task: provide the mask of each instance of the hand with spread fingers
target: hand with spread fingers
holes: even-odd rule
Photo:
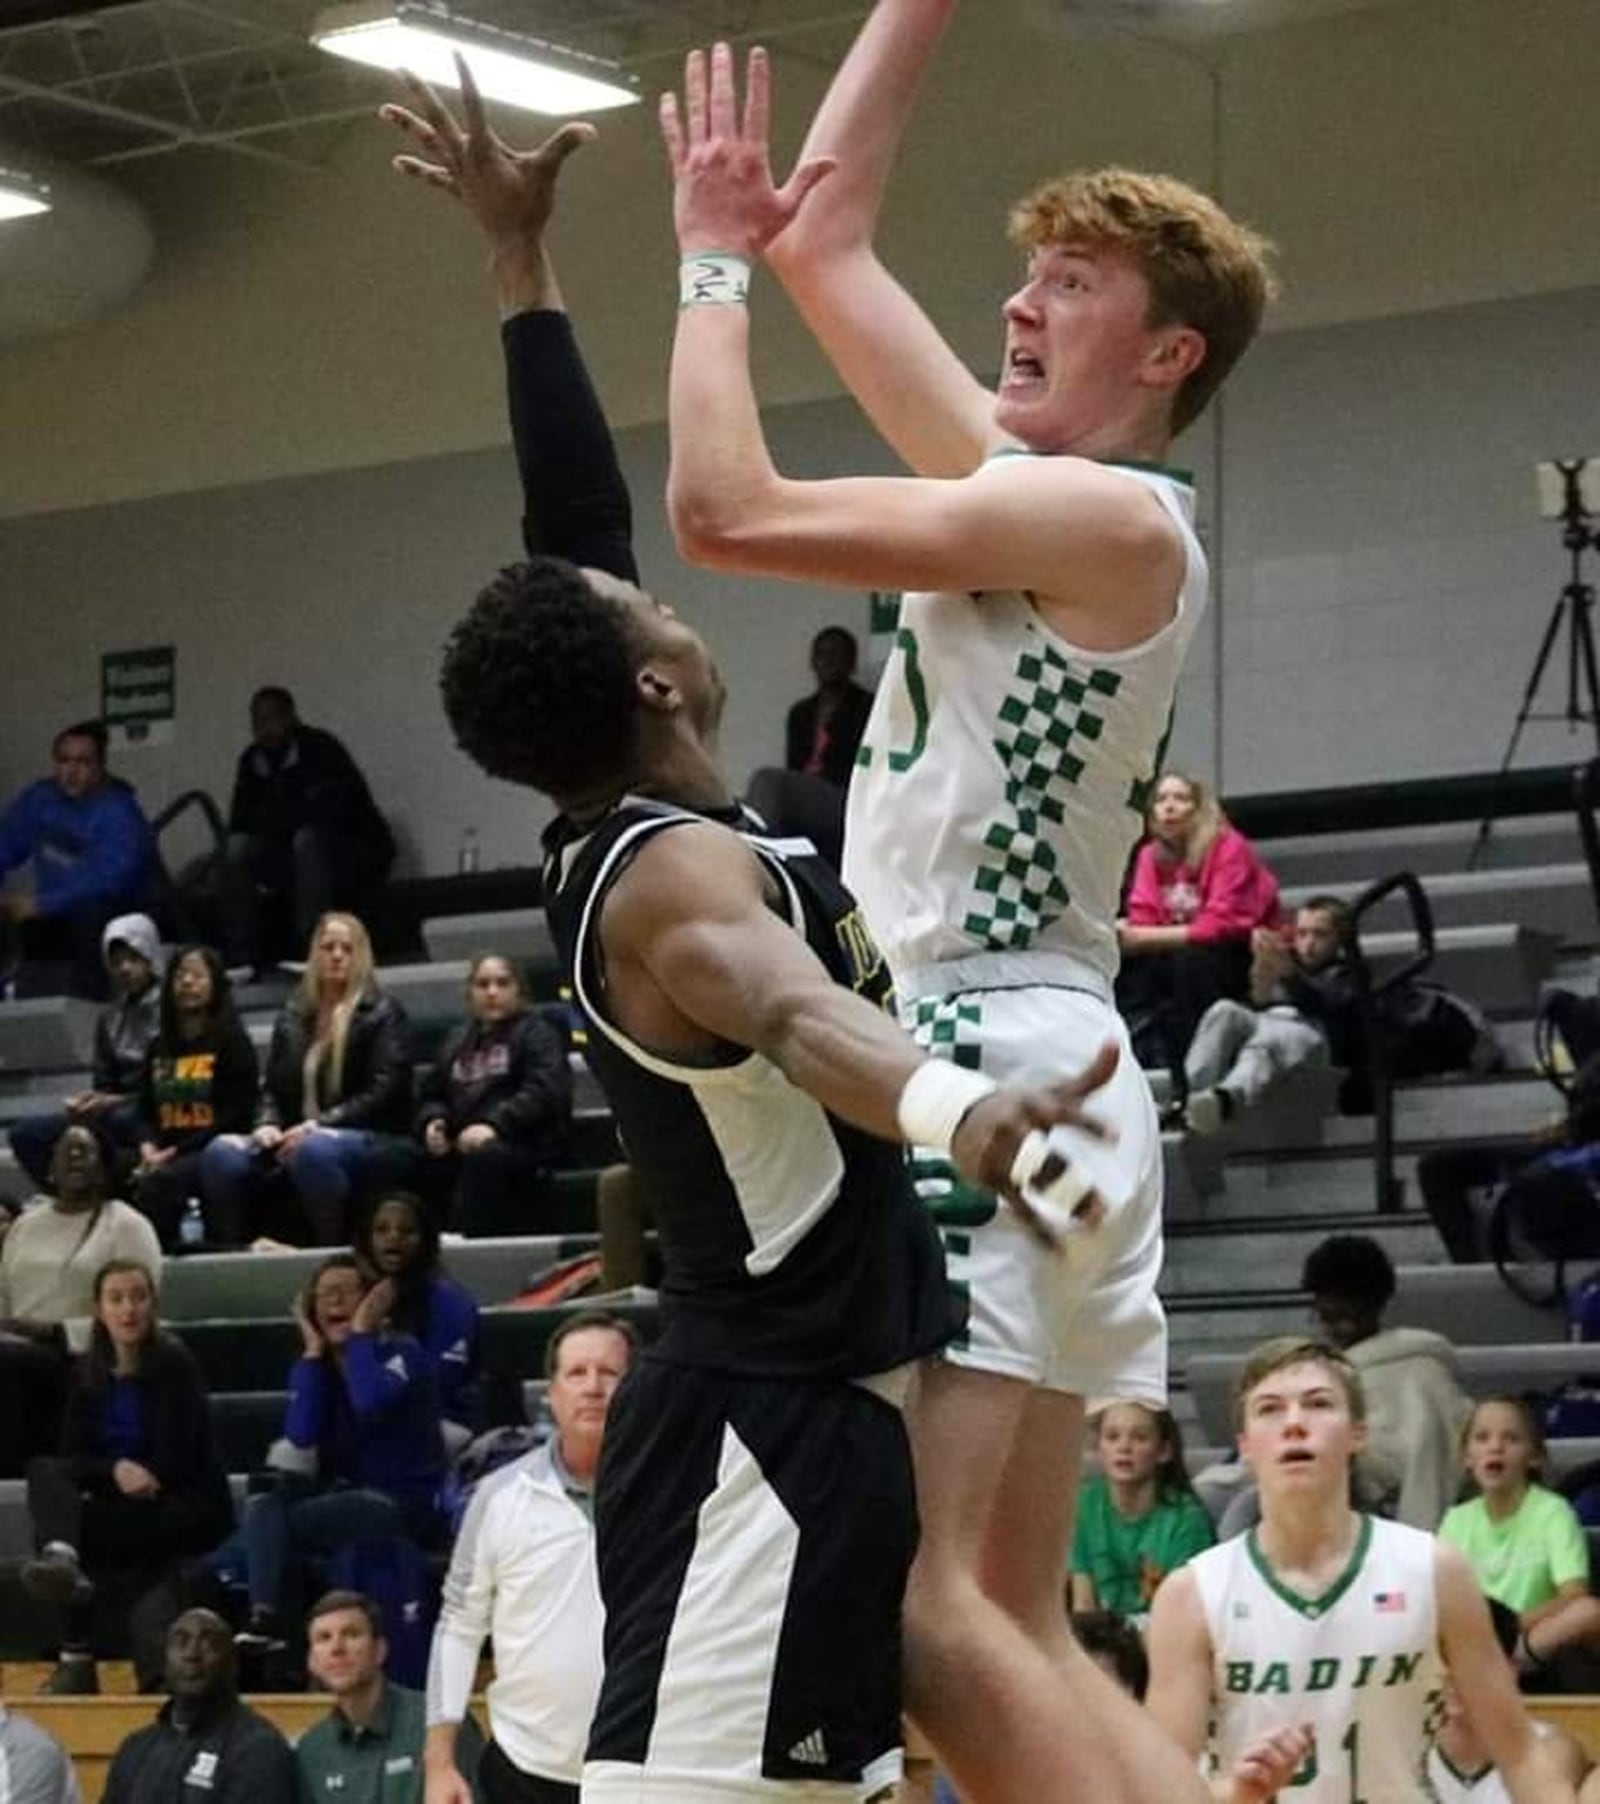
[[[770,71],[765,50],[752,48],[747,65],[743,116],[738,110],[733,53],[726,43],[717,43],[709,55],[696,49],[686,59],[683,102],[670,92],[661,98],[660,122],[675,186],[674,220],[682,255],[719,251],[754,259],[789,224],[814,186],[836,168],[831,156],[800,163],[782,187],[775,186],[771,170],[769,141]]]
[[[1099,1142],[1113,1137],[1083,1104],[1115,1074],[1120,1056],[1116,1045],[1107,1042],[1086,1069],[1074,1078],[1028,1086],[1010,1083],[979,1099],[964,1115],[951,1140],[951,1160],[966,1180],[1001,1197],[1039,1240],[1054,1247],[1061,1239],[1062,1225],[1049,1219],[1024,1192],[1047,1193],[1064,1175],[1068,1167],[1062,1156],[1051,1150],[1023,1176],[1024,1152],[1052,1128],[1071,1127]],[[1092,1188],[1084,1190],[1070,1213],[1083,1225],[1093,1225],[1101,1212],[1100,1200]]]
[[[562,126],[532,150],[519,151],[506,144],[488,123],[482,98],[465,59],[456,56],[461,92],[461,120],[457,120],[431,87],[410,73],[402,73],[415,107],[387,104],[378,114],[419,146],[421,154],[397,154],[392,166],[402,174],[439,188],[460,200],[496,247],[540,244],[554,208],[556,182],[567,157],[598,134],[592,124],[574,121]]]

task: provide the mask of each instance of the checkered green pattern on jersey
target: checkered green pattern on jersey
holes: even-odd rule
[[[943,1059],[969,1070],[981,1068],[982,1026],[982,1003],[969,998],[918,998],[905,1006],[903,1023],[919,1046],[932,1058]],[[909,1167],[916,1193],[942,1229],[975,1227],[993,1218],[998,1208],[993,1196],[962,1181],[951,1162],[921,1147],[910,1154]]]
[[[999,708],[994,748],[1006,770],[1006,814],[988,824],[983,842],[987,855],[977,868],[963,930],[992,949],[1023,950],[1070,905],[1070,896],[1044,826],[1064,821],[1067,795],[1083,774],[1087,749],[1101,737],[1104,728],[1103,703],[1116,694],[1123,680],[1117,672],[1077,665],[1034,634],[1017,659],[1013,684]]]

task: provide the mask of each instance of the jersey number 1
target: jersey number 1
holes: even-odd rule
[[[1348,1781],[1347,1804],[1367,1804],[1360,1794],[1358,1757],[1360,1728],[1359,1722],[1351,1722],[1338,1744],[1348,1759]],[[1300,1788],[1311,1785],[1319,1778],[1320,1770],[1316,1743],[1288,1784],[1290,1788]]]

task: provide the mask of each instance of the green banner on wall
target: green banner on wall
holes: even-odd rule
[[[170,743],[175,731],[176,649],[170,645],[103,653],[101,677],[101,712],[112,745],[124,747]]]

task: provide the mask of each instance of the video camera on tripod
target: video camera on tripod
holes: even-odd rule
[[[1597,661],[1593,622],[1596,589],[1584,579],[1583,558],[1589,550],[1600,548],[1600,532],[1589,524],[1600,511],[1600,457],[1542,461],[1535,466],[1540,517],[1563,522],[1562,542],[1570,556],[1570,570],[1547,623],[1497,775],[1495,795],[1513,763],[1523,730],[1530,720],[1565,721],[1571,730],[1587,723],[1594,729],[1596,756],[1600,758],[1600,666]],[[1567,689],[1565,709],[1559,713],[1536,713],[1535,704],[1556,641],[1564,622],[1567,629]],[[1495,820],[1495,802],[1491,802],[1469,855],[1468,868],[1474,868]]]

